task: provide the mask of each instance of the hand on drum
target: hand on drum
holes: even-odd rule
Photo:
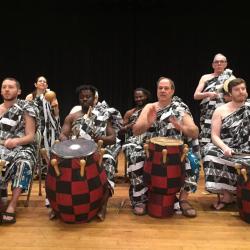
[[[228,147],[227,147],[223,150],[223,154],[228,157],[231,157],[233,154],[234,153],[232,149]]]
[[[178,131],[182,131],[182,126],[180,121],[174,116],[170,116],[169,119],[169,120]]]

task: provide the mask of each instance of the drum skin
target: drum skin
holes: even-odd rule
[[[240,175],[238,176],[237,189],[237,201],[239,210],[239,214],[242,220],[243,220],[248,223],[250,223],[250,182],[249,177],[246,183],[242,175]]]
[[[80,174],[80,158],[65,159],[54,154],[51,155],[51,159],[57,159],[60,173],[60,176],[56,176],[54,168],[52,165],[49,166],[46,181],[46,190],[47,198],[49,199],[51,207],[59,218],[66,223],[82,223],[89,222],[97,213],[102,204],[102,199],[107,187],[107,177],[104,169],[98,166],[99,153],[93,153],[93,154],[82,158],[86,160],[86,164],[83,178]]]

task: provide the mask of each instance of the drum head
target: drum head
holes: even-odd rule
[[[150,142],[154,144],[157,144],[163,146],[179,146],[183,145],[183,141],[182,140],[168,137],[154,137],[150,139]]]
[[[57,143],[55,143],[52,147],[51,151],[58,156],[66,159],[69,158],[79,158],[93,154],[97,149],[97,146],[95,142],[91,140],[87,140],[83,138],[78,138],[80,139],[68,140]]]

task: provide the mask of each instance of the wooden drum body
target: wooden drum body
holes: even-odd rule
[[[183,144],[181,140],[163,137],[155,137],[150,139],[148,143],[144,145],[146,156],[144,167],[144,181],[149,190],[148,201],[148,214],[154,217],[166,217],[174,213],[174,203],[176,195],[180,190],[183,185],[184,181],[184,176],[185,170],[183,162],[184,162],[188,150],[187,146]]]
[[[49,166],[46,182],[46,191],[51,207],[59,218],[66,223],[82,223],[90,221],[94,217],[95,217],[102,203],[103,196],[107,187],[107,179],[105,171],[100,165],[100,159],[102,156],[97,150],[96,144],[92,141],[81,139],[74,140],[69,140],[58,143],[53,146],[51,156],[51,163]],[[76,148],[80,152],[73,152],[72,153]]]
[[[238,165],[236,168],[238,169],[239,177],[238,175],[237,186],[237,201],[239,210],[239,214],[242,220],[247,221],[245,222],[250,223],[250,177],[249,179],[250,170],[245,167],[241,165]]]

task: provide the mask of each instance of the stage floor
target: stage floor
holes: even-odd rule
[[[223,211],[214,211],[210,209],[210,206],[217,196],[209,194],[204,191],[204,178],[201,172],[201,174],[198,191],[190,196],[190,201],[198,212],[198,217],[190,219],[176,214],[170,218],[162,219],[153,218],[147,215],[143,216],[136,216],[132,213],[128,196],[128,184],[123,177],[124,173],[124,160],[123,155],[120,155],[118,177],[119,183],[117,183],[114,196],[109,201],[106,219],[104,222],[100,222],[96,219],[88,223],[82,224],[66,224],[58,220],[49,221],[48,216],[48,209],[44,206],[45,192],[43,188],[42,192],[42,196],[38,196],[38,181],[34,181],[29,207],[24,207],[24,201],[27,196],[22,196],[18,204],[17,215],[17,222],[12,225],[0,225],[0,249],[17,250],[30,249],[34,250],[39,249],[54,250],[57,248],[61,250],[76,249],[167,249],[250,249],[250,225],[240,219],[236,205],[229,210]]]

